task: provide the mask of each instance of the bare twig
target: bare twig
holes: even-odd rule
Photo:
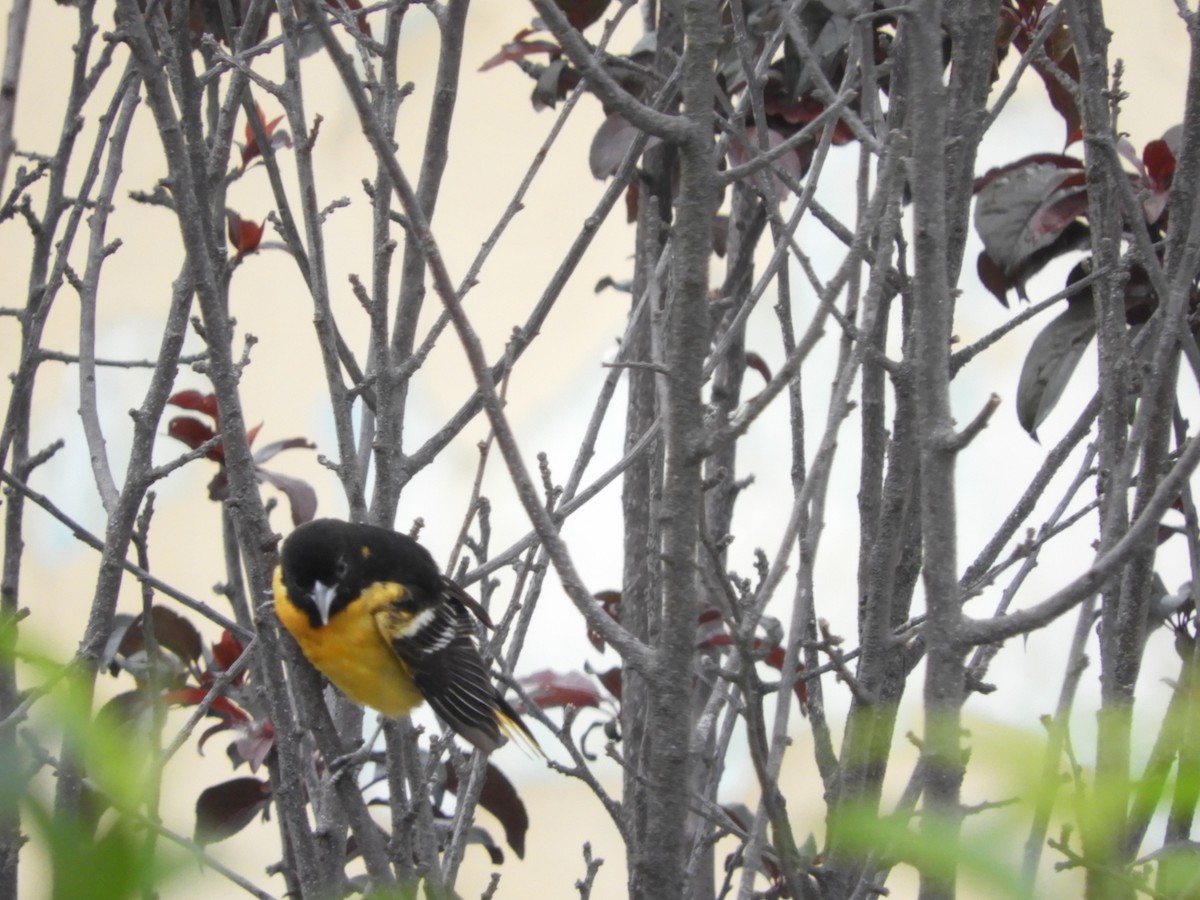
[[[649,662],[646,649],[599,608],[583,584],[553,521],[539,501],[534,483],[530,477],[496,392],[494,382],[478,338],[464,312],[427,221],[388,141],[381,135],[348,57],[338,44],[327,24],[318,20],[317,27],[349,93],[378,158],[387,168],[395,191],[410,220],[413,237],[420,244],[439,296],[451,315],[480,390],[481,398],[518,495],[542,542],[548,551],[566,591],[591,626],[619,651],[630,665],[645,668]],[[313,17],[320,20],[319,10],[313,9]]]
[[[590,900],[595,878],[604,862],[603,858],[593,857],[590,842],[585,842],[583,846],[583,856],[586,868],[584,876],[575,882],[575,886],[580,895],[580,900]]]
[[[16,146],[13,135],[17,97],[19,93],[19,81],[31,5],[30,0],[15,0],[10,9],[7,26],[7,40],[0,92],[0,189],[5,185],[9,162]]]
[[[199,613],[243,640],[248,641],[254,637],[253,633],[245,629],[215,610],[208,604],[193,598],[129,561],[119,560],[117,564],[136,578],[194,611]],[[4,470],[0,470],[0,481],[34,502],[68,528],[76,539],[100,552],[104,551],[104,542],[91,533],[79,523],[64,512],[46,496],[32,489],[23,481]]]

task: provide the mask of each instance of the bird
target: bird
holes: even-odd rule
[[[511,737],[542,751],[523,720],[493,685],[475,642],[473,616],[489,628],[494,627],[485,609],[464,590],[441,572],[427,549],[410,537],[387,528],[332,519],[317,519],[299,526],[283,541],[273,583],[274,603],[277,619],[296,641],[307,660],[351,700],[393,718],[403,718],[424,701],[460,736],[487,755]]]

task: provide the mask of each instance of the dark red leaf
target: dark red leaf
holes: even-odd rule
[[[576,87],[580,80],[579,72],[564,59],[558,58],[550,61],[539,76],[531,95],[532,108],[536,111],[548,108],[552,109]]]
[[[1023,264],[1040,249],[1050,244],[1065,226],[1086,209],[1086,188],[1070,180],[1075,173],[1055,163],[1031,162],[997,177],[983,176],[987,183],[978,190],[974,217],[975,227],[989,255],[1009,274],[1019,271]],[[1056,208],[1074,211],[1076,216],[1051,215],[1049,211]]]
[[[773,167],[790,175],[793,180],[799,181],[807,170],[813,146],[813,142],[804,142],[794,152],[786,154],[775,161]],[[736,166],[749,162],[752,156],[739,141],[730,144],[729,155],[729,162]],[[770,150],[787,140],[788,136],[785,132],[773,127],[767,127],[767,142]],[[776,192],[783,197],[790,189],[787,183],[776,174],[775,178]],[[757,130],[749,125],[745,131],[753,147],[757,147]]]
[[[256,467],[255,474],[258,481],[268,483],[284,493],[289,502],[293,524],[298,526],[313,519],[317,509],[318,500],[314,488],[303,480],[269,471]]]
[[[186,444],[194,450],[218,435],[207,425],[191,417],[176,417],[168,423],[168,435]],[[218,443],[205,452],[205,457],[222,465],[226,462],[222,443]],[[247,431],[247,443],[252,445],[262,426],[262,422]],[[281,448],[268,449],[267,459],[276,454]],[[213,492],[213,486],[210,484],[210,497],[217,499]]]
[[[608,116],[594,135],[589,152],[589,167],[594,177],[601,180],[608,178],[615,174],[626,153],[640,132],[619,114],[614,112]]]
[[[466,831],[466,837],[465,844],[470,845],[475,844],[483,847],[493,865],[498,866],[504,863],[504,853],[495,843],[488,832],[480,826],[469,826]]]
[[[225,19],[218,0],[188,0],[188,27],[193,39],[193,49],[199,49],[202,36],[207,33],[228,46],[231,42],[225,26]],[[244,23],[250,4],[249,0],[233,0],[230,10],[233,15],[232,24],[235,30],[240,29]],[[270,10],[263,20],[257,34],[248,37],[247,45],[257,44],[267,36],[268,18],[274,10]],[[163,8],[169,23],[173,7],[168,4]]]
[[[1060,74],[1054,67],[1036,59],[1031,65],[1041,78],[1052,106],[1063,117],[1066,135],[1064,146],[1068,146],[1075,141],[1082,132],[1081,124],[1082,120],[1073,92],[1062,83]],[[1079,77],[1078,68],[1072,48],[1070,52],[1069,65],[1075,69],[1072,78],[1077,85]],[[1059,71],[1068,68],[1060,62]]]
[[[729,646],[733,644],[733,638],[726,632],[724,622],[719,610],[710,607],[700,613],[697,617],[697,629],[695,646],[699,649],[720,646]]]
[[[253,719],[228,698],[223,696],[217,696],[210,705],[207,714],[222,720],[203,731],[197,742],[197,749],[202,755],[208,739],[223,731],[236,727],[249,735]],[[208,688],[184,688],[165,693],[163,697],[165,702],[188,706],[199,705],[209,693]]]
[[[250,716],[226,696],[217,696],[213,701],[209,708],[210,715],[216,715],[235,724],[243,724],[251,721]]]
[[[218,718],[219,722],[206,729],[197,741],[197,749],[202,755],[208,739],[226,730],[233,730],[243,735],[234,742],[234,751],[240,759],[250,761],[253,769],[257,767],[273,747],[274,743],[273,725],[268,721],[255,720],[226,696],[217,696],[208,708],[208,715]],[[179,697],[175,701],[191,706],[198,703],[208,694],[206,690],[193,689],[194,692],[183,691],[173,692],[167,696]]]
[[[973,192],[977,194],[997,179],[1010,174],[1018,170],[1032,166],[1044,166],[1063,169],[1083,169],[1083,163],[1077,158],[1055,153],[1032,154],[1004,165],[992,168],[983,175],[976,178],[973,184]]]
[[[259,423],[247,431],[246,437],[248,445],[252,445],[257,435],[261,429],[263,423]]]
[[[740,803],[735,804],[722,804],[721,808],[725,813],[737,826],[746,831],[750,829],[754,822],[754,817],[748,807]]]
[[[205,789],[197,800],[196,809],[195,841],[202,845],[214,843],[234,835],[252,821],[254,817],[265,809],[271,798],[270,783],[256,778],[241,777]]]
[[[363,9],[360,0],[326,0],[326,5],[332,9],[337,10],[341,10],[343,5],[348,9],[352,11]],[[368,37],[372,34],[365,14],[356,17],[355,22],[360,31]]]
[[[996,295],[1012,286],[1019,287],[1050,260],[1079,246],[1088,235],[1087,226],[1078,220],[1087,213],[1086,187],[1079,159],[1060,155],[1037,154],[991,171],[977,180],[974,225],[996,270],[980,273],[983,281]]]
[[[151,607],[152,632],[159,646],[172,652],[186,663],[194,663],[202,654],[202,641],[199,633],[191,622],[169,608],[156,605]],[[119,653],[127,657],[145,649],[145,635],[142,615],[138,615],[126,632],[118,649]]]
[[[555,0],[555,5],[564,12],[569,23],[578,30],[583,30],[600,19],[611,0]]]
[[[511,41],[503,45],[500,51],[481,65],[479,71],[487,71],[497,67],[506,62],[513,61],[537,54],[547,54],[553,58],[558,58],[562,52],[561,46],[551,41],[541,40],[527,41],[523,39],[530,31],[526,29],[521,32]]]
[[[599,705],[601,697],[593,682],[582,673],[576,672],[557,673],[551,670],[542,670],[519,680],[532,702],[542,709],[566,706],[583,707],[594,707]]]
[[[808,95],[797,98],[793,98],[789,96],[780,79],[772,79],[764,92],[764,102],[767,122],[770,130],[778,132],[784,137],[790,137],[826,112],[827,105]],[[833,145],[843,145],[853,140],[855,136],[850,127],[839,118],[834,124],[832,141]],[[812,137],[815,143],[821,136],[819,131]]]
[[[745,804],[722,804],[721,808],[730,819],[738,826],[744,830],[749,830],[754,822],[754,815]],[[781,873],[777,864],[779,858],[772,852],[764,852],[759,856],[759,861],[765,873],[772,879],[778,879]],[[743,865],[744,861],[741,849],[726,858],[725,867],[729,872]],[[772,892],[767,896],[778,897],[788,897],[787,893]]]
[[[273,442],[255,451],[254,459],[257,464],[265,463],[284,450],[291,449],[316,449],[316,444],[304,438],[297,437]],[[257,434],[259,428],[254,428],[248,441],[253,442],[253,435]]]
[[[196,390],[189,389],[175,393],[167,399],[168,404],[208,415],[215,423],[219,422],[219,415],[217,402],[214,393],[202,393]]]
[[[200,755],[204,755],[204,748],[210,738],[217,734],[232,728],[233,726],[226,722],[221,721],[215,724],[206,729],[199,737],[197,743],[197,749]]]
[[[208,688],[192,687],[187,687],[167,692],[163,696],[164,702],[182,705],[198,705],[208,695]]]
[[[760,355],[751,351],[747,351],[745,355],[746,365],[756,371],[763,377],[765,382],[770,382],[772,375],[771,370]]]
[[[470,825],[463,830],[463,843],[467,846],[479,846],[486,852],[492,865],[497,866],[502,865],[505,860],[504,851],[497,845],[489,832],[480,825]],[[448,827],[452,817],[443,813],[439,810],[435,810],[435,817]],[[348,842],[346,858],[351,859],[357,845],[352,840]],[[387,800],[368,801],[368,805],[380,804],[386,805]]]
[[[622,666],[616,666],[602,673],[596,673],[596,677],[610,694],[619,702],[622,700]]]
[[[1080,130],[1081,118],[1075,99],[1075,93],[1064,81],[1079,85],[1080,75],[1073,40],[1064,17],[1060,23],[1043,41],[1044,57],[1040,55],[1034,57],[1031,64],[1042,80],[1052,105],[1064,120],[1069,144],[1072,140],[1071,136]],[[997,36],[998,56],[1002,58],[1010,41],[1022,55],[1029,50],[1049,11],[1044,0],[1018,0],[1016,9],[1007,6],[1001,10],[1001,27]]]
[[[215,667],[219,671],[225,672],[234,664],[244,651],[244,646],[239,639],[232,635],[229,631],[225,629],[220,640],[212,646],[212,654]],[[234,680],[234,684],[240,684],[246,675],[245,670]]]
[[[767,653],[763,660],[767,664],[781,672],[784,662],[785,652],[783,647],[776,647]],[[793,683],[793,690],[798,700],[801,713],[807,716],[807,684],[801,680]],[[798,662],[796,666],[796,673],[804,672],[804,665]]]
[[[479,800],[480,805],[497,819],[504,829],[506,841],[520,859],[524,856],[526,835],[529,825],[528,813],[524,804],[512,784],[502,772],[489,761],[485,774],[485,778]],[[457,774],[453,766],[446,766],[447,791],[457,794],[458,783]]]
[[[1125,312],[1127,325],[1145,324],[1158,306],[1157,296],[1150,281],[1149,275],[1145,268],[1135,263],[1130,266],[1125,285]],[[1072,276],[1068,280],[1068,286],[1076,280],[1072,271]],[[1070,302],[1080,302],[1082,298],[1073,298]],[[1090,297],[1090,288],[1086,292]]]
[[[1036,440],[1036,429],[1058,402],[1075,368],[1095,333],[1093,303],[1075,301],[1068,304],[1067,310],[1046,325],[1030,346],[1019,378],[1016,403],[1018,419],[1022,427]]]
[[[616,621],[621,621],[619,615],[621,596],[620,592],[610,590],[597,593],[593,596],[600,604],[603,610]],[[598,651],[603,651],[605,647],[605,642],[600,634],[589,628],[588,633],[588,639]]]
[[[263,130],[268,140],[269,146],[273,149],[292,146],[290,135],[286,130],[276,130],[283,119],[283,115],[277,117],[263,125]],[[246,143],[241,147],[242,164],[243,170],[251,162],[261,155],[262,150],[258,144],[253,128],[248,120],[244,132]],[[262,110],[256,103],[255,112],[259,122],[264,122]]]
[[[1143,151],[1143,161],[1150,178],[1159,186],[1168,186],[1176,168],[1176,158],[1164,140],[1158,139],[1148,143]]]
[[[248,116],[244,129],[245,142],[241,148],[243,169],[249,160],[252,160],[262,152],[258,146],[256,135]],[[260,124],[264,122],[263,113],[260,105],[255,102],[254,111],[254,116]],[[270,132],[264,124],[264,131]]]
[[[1176,154],[1177,146],[1173,142],[1178,139],[1178,126],[1167,132],[1163,139],[1152,141],[1144,148],[1142,156],[1142,169],[1144,185],[1151,193],[1143,202],[1145,218],[1147,222],[1153,224],[1163,218],[1169,199],[1169,193],[1176,166]]]
[[[237,251],[237,256],[240,257],[257,251],[261,242],[265,221],[258,223],[241,218],[236,212],[227,211],[228,236],[231,243]]]
[[[208,714],[222,719],[231,724],[243,724],[251,721],[251,717],[231,700],[224,696],[216,696],[210,704]],[[209,692],[208,688],[188,687],[164,693],[163,700],[168,703],[183,705],[197,705],[202,702]]]
[[[213,439],[216,435],[212,428],[197,419],[190,417],[176,417],[169,422],[167,429],[168,435],[184,443],[193,450]],[[224,455],[222,446],[218,443],[207,450],[204,456],[218,463],[224,463]]]
[[[1086,215],[1088,208],[1087,190],[1069,191],[1037,211],[1030,221],[1029,226],[1030,234],[1037,243],[1047,238],[1056,236],[1074,221]],[[1064,185],[1071,180],[1066,178]]]
[[[1017,281],[1010,279],[996,262],[985,251],[981,251],[977,258],[977,274],[981,282],[1004,306],[1008,308],[1007,292],[1017,285]]]
[[[222,501],[228,498],[228,479],[224,467],[222,467],[208,484],[207,489],[210,500],[217,502]]]

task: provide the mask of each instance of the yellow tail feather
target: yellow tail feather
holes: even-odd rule
[[[521,747],[523,751],[533,758],[549,759],[536,739],[522,723],[514,720],[504,713],[496,709],[495,714],[498,725],[505,736]]]

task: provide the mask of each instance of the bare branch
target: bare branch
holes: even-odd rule
[[[487,413],[519,497],[542,543],[547,549],[568,594],[591,626],[599,632],[635,667],[646,667],[649,661],[646,649],[599,608],[583,585],[552,519],[538,500],[536,488],[528,473],[500,402],[478,338],[465,314],[422,210],[388,142],[381,134],[357,80],[348,57],[338,44],[327,24],[319,20],[317,27],[351,97],[367,135],[380,161],[387,167],[393,186],[411,224],[413,239],[419,242],[439,296],[450,313],[480,390],[483,407]],[[320,10],[309,0],[310,15],[320,20]]]

